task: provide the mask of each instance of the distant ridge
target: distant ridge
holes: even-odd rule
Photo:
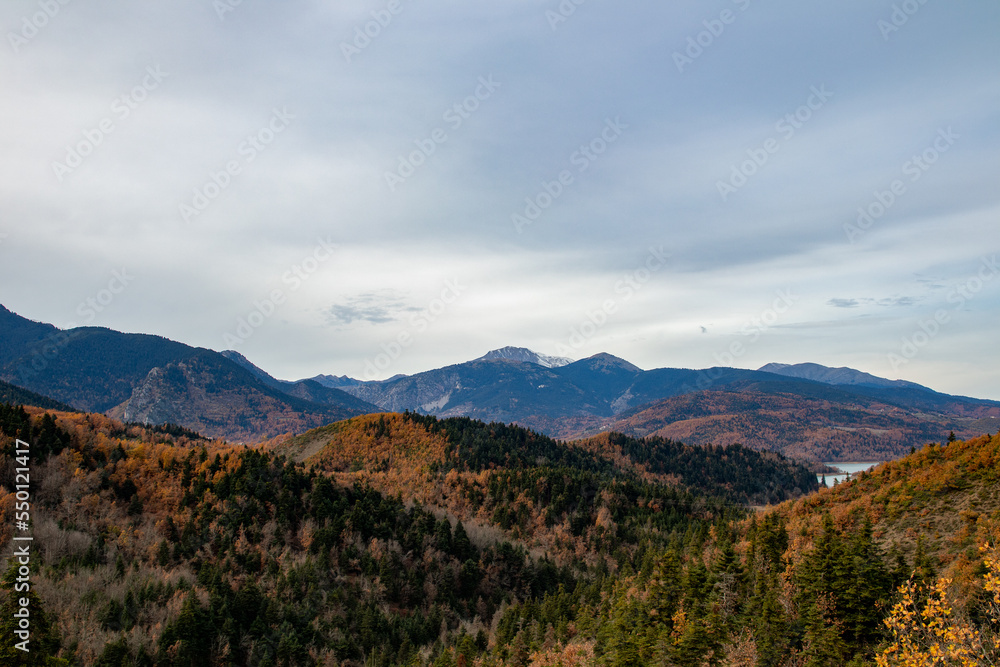
[[[277,380],[251,362],[243,355],[233,350],[224,350],[219,353],[224,357],[248,370],[266,384],[273,386],[282,382]]]
[[[340,388],[356,386],[362,384],[362,381],[346,376],[340,376],[319,374],[310,379],[324,386],[331,388]]]
[[[757,370],[785,376],[811,380],[834,385],[854,385],[878,387],[904,387],[925,389],[922,385],[902,380],[890,380],[872,375],[868,373],[845,367],[833,368],[814,363],[787,364],[775,363],[770,363]]]

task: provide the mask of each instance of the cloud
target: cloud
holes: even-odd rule
[[[827,305],[838,308],[856,308],[862,305],[872,305],[880,307],[908,307],[917,304],[921,299],[917,297],[905,296],[897,296],[899,297],[869,298],[832,298],[827,301]]]
[[[0,281],[3,305],[34,319],[63,324],[123,266],[138,279],[95,323],[213,348],[257,303],[282,290],[280,310],[240,351],[277,376],[361,374],[366,359],[439,296],[446,280],[458,280],[469,289],[409,347],[390,372],[437,368],[517,341],[549,353],[612,298],[619,308],[588,344],[587,354],[608,351],[644,367],[713,365],[727,335],[768,310],[777,290],[791,289],[801,299],[742,360],[779,354],[839,367],[860,359],[877,375],[889,351],[920,322],[919,306],[944,307],[948,293],[975,272],[1000,215],[995,165],[1000,149],[1000,80],[994,68],[998,2],[928,3],[917,18],[885,39],[876,26],[892,12],[868,3],[790,4],[732,3],[737,19],[681,73],[673,61],[719,12],[696,2],[585,3],[554,31],[545,14],[558,0],[452,4],[413,3],[349,60],[342,50],[371,19],[371,8],[326,2],[237,3],[222,17],[204,0],[168,3],[69,3],[21,49],[1,54],[0,139]],[[996,374],[971,354],[992,346],[995,282],[906,371],[907,378],[945,390],[1000,397]],[[667,248],[671,263],[638,289],[630,283],[651,246]],[[913,181],[912,163],[950,126],[960,138]],[[0,2],[0,23],[18,31],[37,2]],[[72,152],[87,153],[62,181],[52,170]],[[330,260],[314,263],[313,249],[320,237],[339,247]],[[815,85],[834,94],[819,110],[804,108]],[[136,89],[156,66],[169,74],[154,90]],[[613,144],[602,136],[608,118],[629,126]],[[857,222],[860,209],[873,218],[852,242],[843,227]],[[931,369],[930,360],[973,368],[966,377]],[[177,206],[198,201],[204,210],[184,225]],[[393,193],[384,174],[405,168],[412,174]],[[295,116],[280,133],[269,127],[276,108]],[[511,214],[533,212],[532,224],[517,235]],[[747,181],[723,202],[717,182]],[[501,87],[477,97],[481,77],[492,77]],[[959,331],[982,341],[977,345],[950,344]],[[761,153],[772,138],[781,150]]]
[[[876,300],[875,302],[878,306],[885,307],[907,307],[915,305],[921,299],[908,296],[903,296],[901,297],[889,297]]]
[[[403,314],[411,312],[418,312],[420,308],[408,305],[405,297],[402,293],[392,290],[382,290],[374,292],[364,293],[349,297],[342,302],[333,304],[326,310],[326,319],[329,324],[340,328],[359,322],[377,325],[398,321]]]
[[[842,308],[854,308],[859,306],[860,304],[859,300],[855,299],[837,298],[832,298],[827,303],[833,307]]]

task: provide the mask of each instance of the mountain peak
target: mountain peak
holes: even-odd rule
[[[615,368],[624,370],[635,373],[642,372],[642,369],[622,358],[606,353],[601,352],[581,361],[587,362],[588,367],[605,369],[610,368]]]
[[[474,361],[481,361],[502,360],[533,363],[548,368],[554,368],[564,366],[573,362],[573,360],[568,358],[545,355],[537,353],[529,349],[520,347],[507,346],[502,348],[491,351]]]

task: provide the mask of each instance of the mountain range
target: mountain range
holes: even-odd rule
[[[0,379],[83,411],[102,412],[128,422],[156,424],[175,423],[214,437],[247,442],[303,430],[379,409],[350,395],[312,381],[279,383],[246,362],[203,348],[196,348],[153,335],[127,334],[100,327],[82,327],[65,330],[21,317],[0,305]]]
[[[898,457],[914,446],[944,439],[952,431],[964,438],[995,431],[1000,425],[1000,403],[939,393],[915,383],[881,378],[849,368],[830,368],[816,364],[770,364],[758,370],[728,368],[644,370],[611,354],[599,354],[579,361],[547,366],[531,360],[534,353],[527,349],[506,348],[469,362],[384,381],[341,383],[342,389],[389,412],[416,411],[444,417],[467,416],[481,420],[520,424],[553,437],[571,440],[613,430],[637,437],[652,435],[681,439],[691,444],[744,444],[813,460],[844,461],[853,459],[876,460]]]
[[[830,368],[816,364],[769,364],[758,370],[728,368],[644,370],[606,352],[578,361],[539,354],[525,348],[505,347],[468,362],[380,381],[363,381],[343,376],[323,375],[296,381],[278,380],[235,351],[214,352],[146,334],[127,334],[96,326],[64,330],[24,318],[0,306],[0,379],[84,411],[102,412],[128,422],[175,423],[213,437],[252,442],[298,432],[361,414],[408,411],[443,417],[470,417],[488,422],[515,423],[564,441],[613,430],[637,437],[656,435],[680,439],[691,444],[743,444],[816,460],[848,460],[860,457],[893,458],[929,441],[941,441],[952,430],[961,438],[996,430],[1000,402],[946,395],[911,382],[884,379],[848,368]]]

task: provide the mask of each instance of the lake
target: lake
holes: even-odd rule
[[[874,462],[828,462],[823,464],[842,471],[842,474],[826,474],[827,487],[832,487],[835,482],[843,482],[851,476],[879,465],[882,461]],[[823,475],[817,475],[817,479],[821,484]]]

